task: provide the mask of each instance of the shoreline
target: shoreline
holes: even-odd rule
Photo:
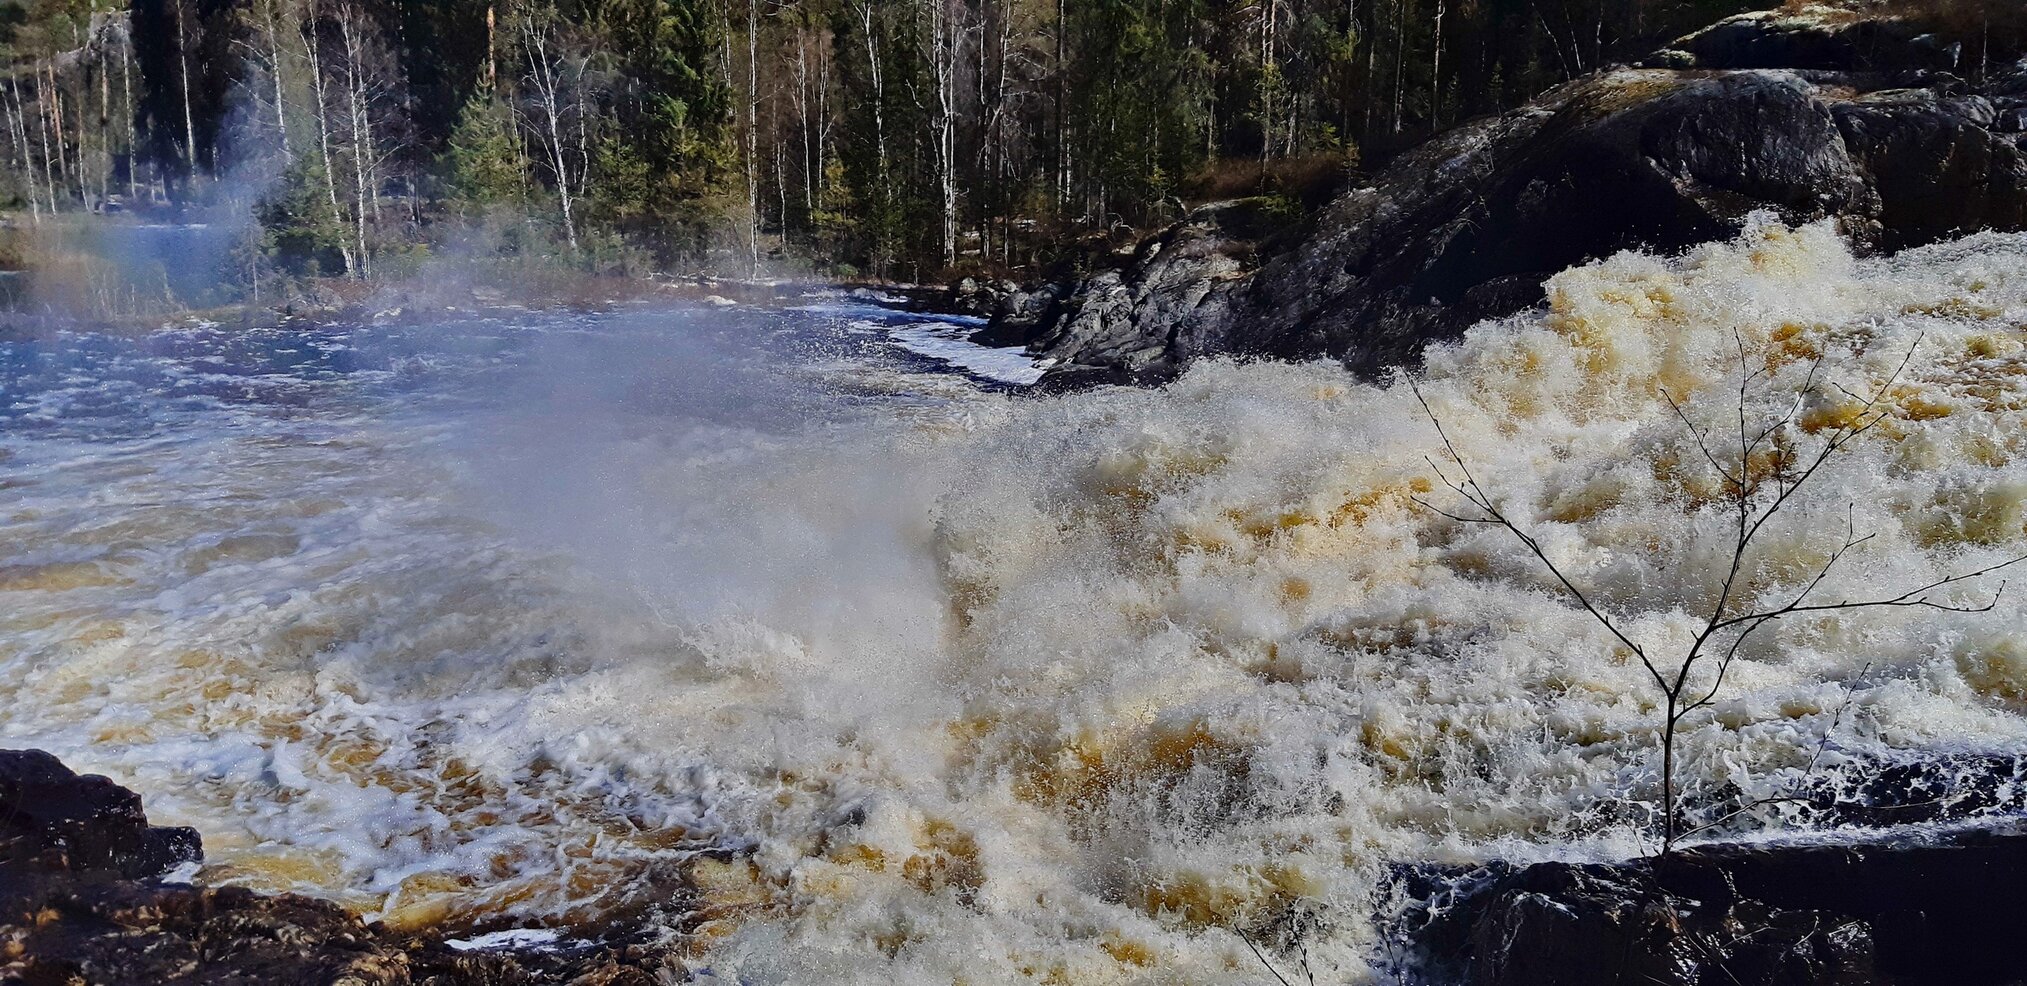
[[[602,311],[623,306],[669,302],[710,305],[769,307],[790,304],[824,293],[855,296],[897,311],[926,315],[963,314],[945,311],[951,290],[948,286],[902,282],[723,278],[719,277],[639,278],[586,275],[568,278],[571,289],[559,292],[552,283],[502,287],[483,282],[447,287],[412,278],[385,282],[337,280],[320,282],[326,297],[314,302],[274,304],[250,301],[225,305],[133,314],[64,311],[48,305],[42,312],[19,310],[0,311],[0,341],[64,331],[80,331],[133,336],[178,329],[214,327],[269,328],[291,321],[324,324],[353,322],[418,321],[433,317],[484,317],[495,314],[534,311]],[[0,271],[4,274],[26,274],[30,271]]]
[[[1407,907],[1394,915],[1378,911],[1389,971],[1409,982],[1469,982],[1486,986],[1605,986],[1630,981],[1696,984],[1721,976],[1813,986],[1852,982],[1983,984],[2006,982],[2014,962],[1980,945],[2027,916],[2027,904],[2002,902],[2027,861],[2027,817],[2014,814],[1764,839],[1713,840],[1663,855],[1599,861],[1396,862],[1393,883]],[[189,882],[204,854],[195,830],[151,826],[139,795],[100,775],[78,775],[48,752],[0,749],[0,973],[22,983],[81,982],[119,986],[173,982],[312,981],[368,986],[489,986],[564,982],[584,986],[639,986],[696,979],[713,910],[689,865],[662,900],[637,912],[611,914],[574,928],[527,927],[512,921],[391,927],[318,897]],[[698,860],[737,861],[736,850],[698,852]]]

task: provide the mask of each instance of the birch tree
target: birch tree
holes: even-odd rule
[[[531,91],[533,126],[553,178],[563,227],[572,254],[580,249],[575,214],[576,195],[573,168],[565,138],[569,126],[564,118],[573,108],[572,82],[582,84],[584,57],[571,58],[559,41],[552,16],[543,12],[530,12],[521,17],[521,40],[527,67],[526,79]],[[578,159],[582,162],[581,141]]]

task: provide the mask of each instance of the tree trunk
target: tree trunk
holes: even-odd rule
[[[112,165],[112,140],[110,115],[110,74],[103,46],[98,53],[98,71],[100,83],[100,113],[97,126],[100,142],[99,201],[102,208],[109,199]]]
[[[1433,20],[1432,64],[1428,121],[1432,130],[1440,125],[1440,102],[1442,82],[1441,70],[1443,46],[1443,23],[1446,12],[1446,0],[1438,0]]]
[[[1262,20],[1260,57],[1262,70],[1260,82],[1262,138],[1261,159],[1263,167],[1273,156],[1274,135],[1273,72],[1276,66],[1275,35],[1278,16],[1278,0],[1266,0],[1264,15]]]
[[[1396,0],[1396,43],[1395,60],[1396,77],[1394,82],[1392,132],[1396,134],[1401,132],[1403,125],[1403,94],[1405,86],[1405,58],[1407,26],[1409,22],[1407,12],[1407,0]]]
[[[269,43],[269,54],[273,93],[275,124],[279,140],[279,144],[285,163],[294,160],[285,113],[285,87],[280,35],[276,8],[281,0],[264,0],[264,11]]]
[[[8,77],[11,115],[9,122],[13,131],[15,147],[24,178],[28,186],[28,199],[31,206],[31,222],[39,226],[42,209],[38,184],[25,126],[25,114],[19,92],[18,72],[10,71]]]
[[[367,236],[369,188],[377,184],[374,177],[376,151],[372,137],[366,78],[364,74],[360,28],[355,22],[356,12],[349,4],[339,8],[339,27],[346,54],[346,91],[354,191],[354,231],[358,263],[356,274],[362,280],[370,276],[371,258]]]
[[[493,4],[487,4],[485,18],[486,32],[486,53],[483,71],[483,81],[485,89],[489,92],[495,88],[497,72],[496,37],[496,12]]]
[[[749,259],[751,276],[758,277],[759,257],[758,250],[761,228],[758,193],[757,118],[759,102],[757,64],[758,0],[747,0],[747,92],[745,139],[746,176],[749,229]]]
[[[1067,59],[1067,0],[1057,0],[1054,63],[1053,67],[1057,85],[1056,99],[1055,182],[1056,198],[1059,211],[1066,211],[1070,201],[1071,175],[1071,152],[1069,136],[1069,115]]]
[[[50,111],[51,94],[43,91],[43,82],[39,74],[36,79],[37,88],[38,130],[43,149],[42,167],[45,191],[50,211],[53,216],[60,212],[56,193],[57,177],[52,161]]]
[[[796,86],[796,105],[801,131],[801,163],[805,222],[810,221],[815,212],[815,179],[817,155],[813,143],[807,41],[807,29],[801,25],[797,25],[797,59],[795,64]],[[784,232],[786,227],[784,211]]]
[[[128,180],[128,197],[132,199],[138,195],[136,151],[137,147],[136,116],[131,83],[132,24],[130,15],[124,40],[121,49],[124,117],[126,122],[126,138],[125,145],[127,156]]]
[[[857,9],[860,17],[866,46],[870,78],[873,88],[873,108],[876,148],[876,183],[878,191],[878,212],[875,224],[873,262],[876,273],[884,276],[888,269],[887,221],[893,197],[890,179],[889,157],[884,122],[885,93],[884,80],[875,31],[875,7],[872,0],[862,0]]]
[[[336,179],[331,146],[331,129],[329,119],[329,102],[317,31],[318,12],[313,2],[303,29],[306,56],[309,62],[313,84],[313,93],[317,106],[316,118],[318,129],[320,155],[328,201],[336,217],[342,220],[344,215],[336,190]],[[351,244],[341,241],[338,248],[348,272],[356,272],[358,267]]]
[[[934,157],[935,177],[940,199],[940,251],[945,266],[954,264],[956,253],[956,201],[954,175],[955,129],[954,85],[955,65],[955,33],[947,0],[924,0],[930,16],[930,65],[936,100],[932,122],[935,153]]]
[[[570,169],[562,136],[560,82],[549,50],[548,25],[539,26],[530,20],[523,23],[523,44],[530,62],[530,81],[536,86],[536,94],[544,115],[545,144],[556,180],[559,203],[569,249],[573,255],[578,252],[579,244],[575,223]]]
[[[69,197],[71,178],[65,128],[61,87],[55,71],[54,62],[52,58],[43,62],[44,71],[48,85],[47,103],[54,143],[56,173],[66,198]]]
[[[192,176],[196,173],[197,167],[193,109],[191,95],[189,59],[184,7],[184,0],[172,0],[176,18],[177,48],[183,113],[186,132],[185,156],[187,166]]]

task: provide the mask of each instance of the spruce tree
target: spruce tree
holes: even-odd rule
[[[467,101],[450,139],[445,163],[446,181],[452,201],[461,213],[468,215],[517,202],[523,195],[525,180],[514,143],[513,124],[508,111],[489,91],[480,90]]]

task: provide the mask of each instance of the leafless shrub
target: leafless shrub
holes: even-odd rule
[[[1884,400],[1902,376],[1921,342],[1918,338],[1891,375],[1866,396],[1843,391],[1859,404],[1854,414],[1808,449],[1791,428],[1811,397],[1822,391],[1824,356],[1815,357],[1804,381],[1781,412],[1754,422],[1754,387],[1771,376],[1764,367],[1753,370],[1744,338],[1734,331],[1739,367],[1735,438],[1697,425],[1688,408],[1664,390],[1662,395],[1690,435],[1703,460],[1723,482],[1723,501],[1734,522],[1726,546],[1730,561],[1710,611],[1677,664],[1652,652],[1625,632],[1621,619],[1568,576],[1528,531],[1525,520],[1505,513],[1482,485],[1417,386],[1408,383],[1440,436],[1448,465],[1429,459],[1438,479],[1464,503],[1448,509],[1416,497],[1422,507],[1459,523],[1503,527],[1535,556],[1561,587],[1639,661],[1664,701],[1661,728],[1661,854],[1672,852],[1684,832],[1676,775],[1680,757],[1678,738],[1685,719],[1716,701],[1740,649],[1758,631],[1790,616],[1885,608],[1917,608],[1962,613],[1990,612],[2004,594],[2003,582],[1983,604],[1967,605],[1936,598],[1938,590],[1983,577],[2027,559],[2026,555],[1919,585],[1898,593],[1857,600],[1817,601],[1816,591],[1849,553],[1874,537],[1856,532],[1854,505],[1840,543],[1803,586],[1783,603],[1767,606],[1743,598],[1748,559],[1768,525],[1840,453],[1891,415]],[[1713,669],[1706,677],[1693,674],[1700,666]]]

